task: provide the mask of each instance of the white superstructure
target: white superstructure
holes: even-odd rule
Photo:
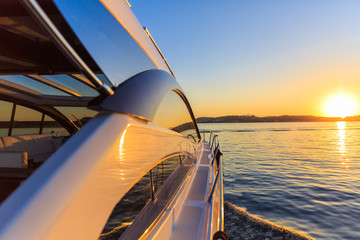
[[[189,103],[165,59],[146,29],[142,28],[126,2],[122,0],[99,1],[95,0],[24,0],[18,1],[0,0],[0,135],[0,239],[212,239],[215,233],[223,230],[223,180],[221,148],[213,132],[206,141],[202,139]]]

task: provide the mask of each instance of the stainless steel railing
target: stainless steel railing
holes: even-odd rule
[[[213,131],[203,130],[201,132],[203,135],[203,140],[206,141],[206,135],[209,134],[209,141],[208,142],[210,143],[212,139],[215,134]]]
[[[209,131],[203,130],[202,132],[203,136],[203,140],[206,141],[206,134],[209,133],[209,139],[208,143],[210,144],[210,150],[212,150],[214,146],[215,144],[215,146],[219,143],[218,139],[218,135],[216,135],[213,131]]]
[[[220,154],[219,158],[219,167],[220,183],[219,181],[220,187],[220,218],[219,229],[220,231],[224,231],[224,196],[223,175],[223,163],[222,154]],[[219,143],[220,151],[222,153],[220,144]]]
[[[208,203],[212,204],[212,201],[215,190],[217,186],[218,185],[219,185],[220,195],[220,199],[219,218],[219,229],[217,230],[224,231],[224,207],[223,202],[224,204],[224,199],[223,188],[224,190],[223,183],[223,163],[222,154],[219,154],[219,166],[215,180],[213,184],[209,195],[207,201],[209,202]],[[215,154],[214,159],[218,156],[216,155]],[[220,147],[219,144],[218,147]]]
[[[208,203],[212,204],[213,197],[217,186],[219,186],[220,193],[220,198],[219,219],[219,229],[217,230],[224,231],[224,199],[223,172],[223,162],[221,146],[218,140],[218,135],[216,135],[212,130],[209,137],[210,151],[213,156],[211,163],[211,166],[214,166],[214,163],[216,159],[218,159],[217,164],[218,162],[218,167],[217,169],[216,176],[211,187],[207,200]],[[205,137],[206,132],[203,132],[204,136],[204,140],[206,139]]]
[[[209,139],[209,143],[211,143],[212,139],[214,139],[215,133],[212,131],[210,131]]]
[[[213,153],[213,158],[211,162],[211,164],[212,166],[214,162],[219,151],[220,145],[219,143]]]
[[[212,151],[214,146],[214,143],[216,147],[219,143],[218,139],[218,135],[213,135],[212,142],[211,141],[210,151]]]

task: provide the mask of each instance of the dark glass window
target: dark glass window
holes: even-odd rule
[[[59,123],[55,120],[47,115],[42,116],[44,114],[40,112],[20,105],[16,105],[15,110],[14,120],[10,134],[12,136],[20,135],[37,134],[50,134],[54,137],[59,136],[69,136],[69,132]],[[12,112],[14,105],[14,103],[4,101],[0,101],[0,136],[9,136],[9,131]],[[42,117],[44,117],[43,123],[42,121]]]
[[[23,106],[17,105],[16,108],[15,116],[15,120],[11,135],[15,136],[17,135],[38,134],[39,134],[41,118],[43,114],[39,112],[29,108]]]
[[[46,115],[45,115],[42,132],[44,134],[51,134],[53,137],[68,136],[70,135],[68,131],[52,118]]]
[[[176,92],[172,91],[166,94],[159,106],[154,117],[153,122],[154,123],[165,128],[167,128],[180,133],[191,140],[195,142],[198,140],[197,134],[195,128],[194,122],[193,122],[187,107],[184,102]]]
[[[54,107],[58,110],[63,114],[73,121],[79,128],[83,127],[86,123],[96,115],[98,114],[98,112],[87,108],[85,107]]]
[[[8,134],[10,123],[11,116],[13,105],[13,103],[6,102],[4,101],[0,101],[0,137],[3,136],[7,136]]]
[[[59,123],[50,117],[36,110],[20,105],[15,104],[10,102],[0,101],[0,155],[0,203],[3,201],[59,148],[64,142],[69,134]]]

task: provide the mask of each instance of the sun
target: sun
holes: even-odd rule
[[[351,97],[341,94],[340,94],[330,98],[326,103],[325,106],[325,111],[328,117],[340,117],[344,118],[348,116],[355,116],[357,107],[355,102]]]

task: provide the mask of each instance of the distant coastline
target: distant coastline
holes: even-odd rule
[[[308,115],[292,116],[293,115],[272,116],[262,117],[258,117],[254,115],[230,115],[232,116],[209,117],[200,117],[196,119],[197,123],[240,123],[273,122],[327,122],[350,121],[360,121],[360,115],[342,118],[343,117],[320,117]]]

